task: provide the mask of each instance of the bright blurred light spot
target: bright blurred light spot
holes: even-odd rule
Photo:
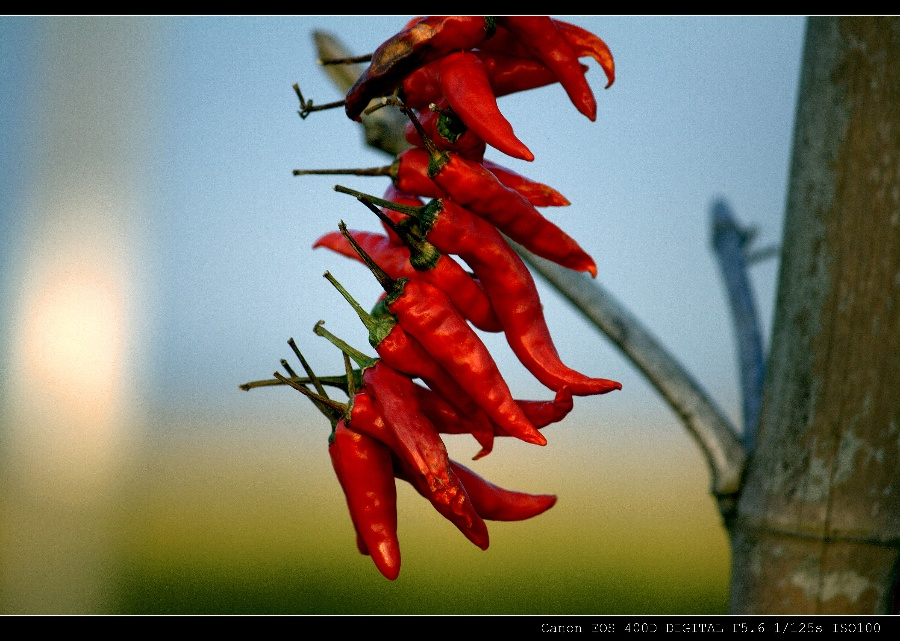
[[[8,375],[13,464],[51,495],[64,500],[78,500],[108,483],[115,469],[127,427],[128,387],[124,370],[127,338],[130,334],[130,296],[127,287],[127,271],[115,245],[123,241],[108,236],[92,239],[82,232],[65,241],[48,232],[32,253],[14,295]]]
[[[23,355],[29,379],[65,411],[70,412],[88,427],[109,417],[115,410],[117,373],[122,363],[125,320],[121,293],[114,282],[95,265],[67,269],[34,294],[25,312],[24,336],[22,341]]]

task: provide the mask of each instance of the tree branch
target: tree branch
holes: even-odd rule
[[[738,224],[728,204],[720,198],[711,205],[712,243],[722,274],[730,304],[737,346],[743,405],[743,442],[748,451],[753,451],[758,424],[765,370],[762,341],[755,301],[747,272],[747,248],[753,235]]]
[[[733,508],[734,498],[740,487],[747,451],[740,443],[735,428],[697,383],[645,327],[620,303],[598,283],[585,274],[567,269],[533,254],[515,243],[510,243],[528,264],[561,294],[565,297],[595,326],[606,335],[645,376],[677,414],[704,454],[711,472],[711,491],[719,499],[721,513],[727,517]]]

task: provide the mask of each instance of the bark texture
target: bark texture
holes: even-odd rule
[[[751,457],[734,522],[730,524],[733,552],[732,613],[896,613],[900,551],[900,179],[900,17],[812,17],[808,23],[798,105],[775,320],[764,389],[757,448]]]

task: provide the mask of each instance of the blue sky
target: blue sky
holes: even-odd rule
[[[252,411],[298,403],[290,393],[239,393],[237,383],[268,376],[290,352],[285,342],[292,335],[321,374],[340,370],[336,352],[310,331],[318,319],[353,344],[367,348],[363,327],[321,273],[328,268],[364,305],[376,298],[378,285],[360,266],[310,245],[343,218],[351,228],[378,229],[369,211],[331,188],[336,182],[377,195],[385,189],[386,178],[292,177],[293,168],[380,166],[391,159],[362,145],[361,130],[337,109],[300,120],[292,84],[320,103],[341,98],[315,63],[312,30],[330,31],[357,53],[367,53],[402,26],[410,16],[192,17],[145,18],[148,58],[139,60],[148,117],[137,134],[142,144],[139,187],[143,213],[133,227],[140,249],[133,266],[145,291],[142,390],[150,407],[182,408],[190,412]],[[604,91],[602,72],[592,60],[589,74],[599,105],[596,123],[579,115],[558,85],[501,99],[501,109],[537,158],[530,164],[490,150],[489,158],[561,190],[573,205],[544,212],[592,253],[599,267],[598,280],[649,327],[735,419],[738,415],[736,362],[727,303],[709,242],[709,202],[723,195],[743,222],[757,226],[760,246],[778,242],[781,231],[804,23],[803,17],[566,16],[606,40],[616,60],[617,82]],[[2,212],[4,263],[15,261],[17,239],[27,233],[27,216],[20,215],[33,181],[53,157],[40,145],[38,112],[52,95],[54,111],[66,113],[66,88],[49,93],[35,73],[48,24],[61,18],[0,18],[3,60],[0,123],[4,148]],[[576,370],[622,381],[625,389],[610,398],[585,400],[586,406],[624,413],[662,408],[661,401],[617,350],[539,281],[547,318],[563,359]],[[518,397],[543,397],[547,392],[523,371],[498,335],[484,337]],[[759,310],[768,336],[777,275],[777,259],[753,268]],[[108,73],[102,66],[83,73]]]

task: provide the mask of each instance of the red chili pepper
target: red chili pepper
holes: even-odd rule
[[[390,368],[376,367],[364,370],[364,381],[368,374],[366,387],[375,391],[357,393],[353,398],[348,414],[349,423],[368,435],[385,443],[392,454],[396,469],[402,469],[407,480],[471,541],[482,549],[488,549],[489,537],[483,519],[474,507],[464,486],[456,476],[436,429],[421,415],[417,415],[418,409],[410,399],[415,397],[404,377]],[[413,456],[404,451],[404,441],[423,441],[422,433],[427,434],[427,440],[433,442],[436,453],[431,455],[439,458],[442,467],[439,483],[433,477],[422,473],[421,466],[415,459],[422,454],[416,451]]]
[[[470,129],[465,124],[453,111],[446,99],[442,98],[433,104],[432,108],[419,111],[418,116],[420,123],[428,136],[438,148],[456,152],[461,156],[470,160],[479,161],[483,160],[487,144]],[[424,148],[424,144],[418,132],[412,122],[407,122],[404,130],[405,140],[416,147]]]
[[[429,387],[439,393],[457,408],[462,414],[470,417],[474,423],[472,433],[483,449],[489,451],[493,448],[494,428],[488,415],[477,400],[415,339],[407,333],[392,314],[368,314],[330,274],[326,272],[325,276],[351,305],[369,331],[369,342],[386,364],[410,376],[421,378]],[[326,338],[352,356],[362,368],[375,364],[373,360],[354,350],[322,327],[320,322],[314,329],[315,333]],[[375,308],[384,307],[381,303]]]
[[[596,100],[583,72],[577,54],[551,18],[547,16],[498,16],[498,22],[516,36],[535,57],[543,62],[552,70],[578,110],[592,121],[596,120]]]
[[[435,428],[419,410],[413,381],[379,360],[368,359],[331,335],[326,336],[348,355],[359,360],[362,371],[361,377],[364,388],[355,392],[354,377],[347,363],[346,389],[351,398],[347,406],[333,401],[325,395],[320,381],[316,379],[319,394],[312,393],[303,386],[276,373],[276,378],[308,396],[320,410],[332,419],[336,431],[340,425],[351,434],[356,434],[383,446],[390,454],[390,464],[401,466],[407,477],[440,513],[452,522],[475,544],[485,550],[490,540],[485,524],[474,508],[464,487],[450,466],[446,450]],[[346,460],[332,452],[333,465],[347,495],[354,524],[360,523],[357,533],[363,533],[362,520],[357,518],[357,506],[349,501],[355,494],[356,485],[347,485]],[[358,537],[358,547],[363,554],[368,553],[367,543]],[[331,441],[345,444],[333,435]],[[290,368],[282,361],[292,376]],[[395,473],[391,470],[391,482]],[[337,450],[343,454],[344,447]]]
[[[470,469],[451,459],[449,464],[465,488],[477,512],[483,519],[499,521],[519,521],[532,518],[548,510],[556,504],[558,498],[554,495],[544,494],[536,495],[507,489],[490,482]]]
[[[485,219],[506,235],[532,252],[565,267],[578,271],[587,271],[595,278],[597,271],[595,262],[572,237],[546,218],[523,196],[516,191],[503,185],[495,175],[481,164],[435,148],[425,136],[424,142],[432,157],[427,173],[447,195],[450,200]]]
[[[441,92],[455,112],[467,126],[471,130],[489,145],[510,156],[528,161],[534,161],[534,154],[516,137],[512,126],[499,109],[484,63],[475,54],[465,51],[459,51],[448,54],[444,57],[438,70]]]
[[[590,56],[601,66],[607,78],[607,84],[605,88],[609,88],[615,80],[615,68],[612,54],[605,42],[594,34],[576,25],[555,19],[553,21],[579,57]]]
[[[428,62],[439,59],[454,51],[472,49],[491,37],[494,31],[494,21],[492,17],[474,16],[426,16],[414,22],[381,44],[374,52],[370,64],[346,94],[345,111],[351,120],[361,121],[361,114],[372,98],[390,94],[400,85],[405,77]]]
[[[535,495],[506,489],[488,481],[470,469],[451,459],[450,466],[466,490],[475,510],[484,520],[507,521],[519,521],[529,519],[542,513],[554,506],[558,498],[554,495]],[[395,459],[395,475],[400,479],[408,482],[424,496],[427,496],[403,466]]]
[[[606,43],[594,34],[576,25],[553,18],[553,22],[565,38],[578,57],[591,57],[601,66],[607,78],[606,89],[613,84],[615,77],[615,70],[613,57]],[[502,25],[498,25],[493,37],[479,45],[480,49],[494,53],[504,54],[516,57],[529,57],[534,55],[524,42]]]
[[[533,180],[488,159],[481,159],[481,164],[497,177],[499,181],[509,188],[513,189],[523,196],[535,207],[545,207],[570,206],[570,201],[558,191],[547,185]],[[393,199],[385,196],[389,200]]]
[[[413,248],[393,244],[387,236],[365,231],[351,231],[352,235],[360,246],[395,280],[401,278],[422,279],[443,291],[460,313],[476,327],[486,332],[498,332],[502,330],[487,295],[476,280],[457,262],[450,256],[438,251],[435,247],[426,241],[416,244]],[[313,247],[325,247],[360,262],[365,263],[346,238],[339,231],[326,233],[314,242]]]
[[[378,205],[394,208],[412,218],[401,221],[398,227],[403,233],[418,234],[446,253],[459,256],[473,271],[489,296],[508,343],[521,362],[542,384],[556,391],[567,385],[573,394],[580,396],[606,393],[621,388],[621,384],[612,380],[588,377],[564,364],[559,357],[545,320],[536,286],[528,268],[493,225],[449,199],[433,199],[423,208],[401,207],[337,185],[336,190],[356,196],[362,195]]]
[[[494,422],[516,437],[528,442],[545,445],[547,440],[528,420],[513,398],[508,386],[486,346],[441,290],[423,281],[405,279],[393,280],[357,245],[342,223],[341,230],[361,255],[388,295],[384,302],[388,310],[396,316],[401,327],[420,343],[433,358],[449,373]]]
[[[483,63],[492,92],[496,98],[518,92],[534,89],[557,82],[556,75],[542,62],[532,57],[519,57],[494,51],[473,51],[472,53],[480,59]],[[440,69],[443,59],[439,59],[424,66],[409,75],[402,83],[400,95],[407,107],[419,110],[427,109],[430,104],[435,103],[443,97],[440,79]],[[589,70],[587,66],[582,65],[583,72]]]
[[[394,470],[394,475],[412,484],[419,494],[428,499],[436,510],[459,529],[470,541],[483,550],[489,549],[489,533],[483,519],[477,512],[465,488],[451,465],[450,474],[463,489],[464,495],[464,505],[471,516],[471,524],[469,519],[450,509],[445,505],[435,501],[430,495],[421,478],[411,473],[406,464],[396,456],[393,456]]]
[[[341,419],[336,426],[333,440],[329,446],[329,452],[337,475],[343,489],[354,526],[365,547],[379,571],[390,580],[396,579],[400,570],[401,560],[397,529],[396,490],[390,450],[383,443],[348,428]]]
[[[415,388],[420,406],[423,412],[441,433],[450,434],[471,434],[471,422],[466,416],[461,416],[457,410],[441,396],[429,388],[417,384]],[[553,401],[515,400],[535,427],[539,429],[560,421],[573,409],[573,398],[569,388],[565,387],[558,391]],[[495,426],[494,436],[503,437],[510,436],[501,427]]]

